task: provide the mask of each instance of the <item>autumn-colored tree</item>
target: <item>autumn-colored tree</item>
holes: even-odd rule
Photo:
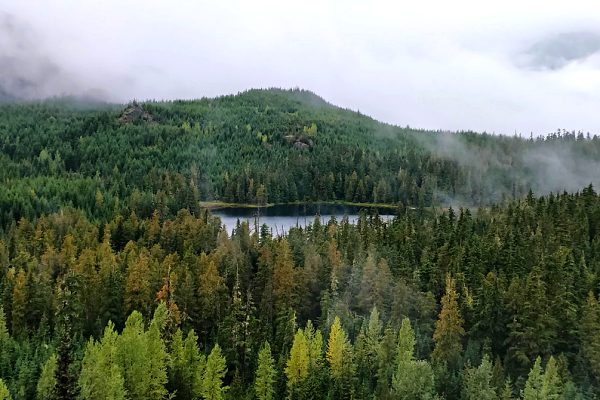
[[[276,310],[281,311],[294,306],[294,300],[293,296],[295,283],[294,278],[294,264],[291,253],[290,247],[288,241],[284,238],[278,243],[275,256],[273,272],[273,292]]]
[[[149,279],[150,267],[149,269],[150,255],[146,249],[142,249],[137,257],[130,257],[127,267],[127,274],[124,299],[125,309],[126,313],[130,313],[135,310],[140,312],[145,316],[149,316],[152,299],[152,294]]]
[[[451,368],[457,368],[462,352],[462,337],[465,333],[463,326],[463,320],[460,314],[458,303],[458,296],[455,285],[455,281],[449,274],[446,279],[446,290],[441,302],[441,310],[436,325],[435,331],[433,337],[435,343],[435,347],[431,356],[434,363],[440,365],[444,364]]]
[[[298,329],[295,335],[288,360],[284,371],[287,377],[288,395],[293,398],[295,393],[298,389],[298,386],[308,377],[310,361],[309,348],[309,344],[302,329]]]

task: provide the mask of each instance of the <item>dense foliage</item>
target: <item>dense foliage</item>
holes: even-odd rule
[[[306,91],[254,90],[235,96],[189,101],[133,103],[127,106],[79,103],[69,100],[0,105],[0,399],[8,399],[436,399],[599,399],[600,395],[600,197],[589,183],[598,181],[600,138],[565,132],[534,140],[465,133],[426,132],[384,125],[358,113],[338,109]],[[276,238],[265,225],[256,231],[240,223],[230,236],[215,216],[201,207],[201,200],[253,203],[324,201],[396,203],[398,216],[388,222],[364,212],[355,225],[343,220],[319,221]],[[459,209],[431,207],[455,201],[488,207]],[[530,189],[543,193],[579,186],[570,193],[534,196]]]
[[[321,200],[358,202],[397,203],[414,206],[445,205],[458,201],[462,204],[479,205],[525,196],[530,189],[537,193],[577,190],[591,183],[600,184],[597,171],[600,166],[600,137],[564,132],[533,140],[465,132],[456,134],[420,131],[383,124],[360,114],[332,106],[308,91],[250,90],[239,95],[193,101],[151,102],[126,106],[79,103],[69,100],[0,105],[0,227],[12,221],[58,211],[65,203],[84,210],[89,217],[103,219],[132,208],[139,217],[148,218],[156,208],[164,215],[174,216],[179,209],[188,208],[194,214],[198,213],[197,199],[243,203],[274,203]]]
[[[194,216],[184,209],[174,218],[162,218],[157,211],[148,219],[118,216],[104,224],[89,221],[80,211],[66,210],[31,221],[22,219],[3,233],[0,243],[1,302],[0,323],[0,393],[9,391],[13,399],[43,398],[124,399],[166,398],[170,394],[179,399],[373,398],[386,399],[502,399],[595,398],[600,392],[600,311],[598,303],[600,276],[600,198],[590,186],[579,193],[525,199],[476,212],[448,210],[441,214],[402,208],[390,223],[364,214],[355,226],[343,220],[292,229],[286,237],[272,237],[267,228],[253,233],[245,223],[238,226],[231,237],[207,211]]]

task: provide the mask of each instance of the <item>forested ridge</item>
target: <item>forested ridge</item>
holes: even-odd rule
[[[89,217],[102,219],[134,209],[139,217],[148,218],[155,209],[172,216],[182,207],[198,212],[198,200],[216,200],[238,203],[282,203],[302,201],[332,201],[390,203],[418,206],[458,204],[480,206],[525,196],[530,189],[539,194],[577,190],[591,183],[599,184],[597,171],[600,167],[600,138],[579,132],[556,132],[541,138],[507,137],[469,132],[451,133],[422,131],[383,124],[361,114],[333,106],[307,90],[249,90],[239,95],[189,101],[149,102],[120,105],[78,102],[73,99],[58,99],[39,102],[0,104],[0,225],[4,226],[21,217],[33,218],[68,205],[84,210]]]

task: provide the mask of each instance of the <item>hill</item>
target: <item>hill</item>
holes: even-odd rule
[[[22,216],[32,217],[70,205],[98,218],[131,209],[144,218],[150,216],[155,208],[170,216],[183,207],[195,211],[199,200],[216,200],[239,203],[275,203],[318,200],[385,203],[425,206],[436,204],[486,205],[510,197],[522,197],[532,190],[537,193],[577,190],[591,183],[598,184],[600,165],[600,138],[579,133],[559,132],[537,140],[466,132],[432,132],[399,127],[381,123],[359,113],[335,107],[309,91],[270,89],[246,91],[240,94],[200,100],[132,103],[128,105],[82,104],[73,99],[53,100],[41,102],[0,104],[0,210],[0,221],[3,225]]]

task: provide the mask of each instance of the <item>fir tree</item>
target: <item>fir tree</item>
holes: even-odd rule
[[[220,346],[217,343],[213,348],[207,359],[206,366],[203,377],[201,394],[205,400],[220,400],[224,399],[225,392],[228,390],[228,386],[223,386],[223,379],[227,373],[226,362],[225,358],[222,355]]]
[[[256,372],[256,376],[254,386],[254,390],[258,399],[259,400],[273,400],[274,396],[274,385],[276,377],[275,363],[271,353],[271,349],[269,343],[266,341],[264,345],[261,349],[258,356],[258,364]]]

